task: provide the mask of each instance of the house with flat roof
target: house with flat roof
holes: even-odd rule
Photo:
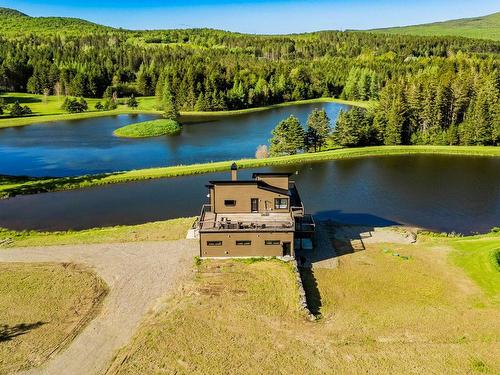
[[[253,173],[252,179],[239,181],[237,167],[233,162],[231,169],[231,180],[210,181],[207,186],[209,203],[203,205],[198,222],[198,227],[201,257],[277,257],[286,256],[295,257],[296,249],[301,246],[303,238],[312,241],[315,225],[312,216],[305,214],[304,207],[294,182],[290,180],[291,173]]]

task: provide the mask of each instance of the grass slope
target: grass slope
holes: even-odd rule
[[[0,198],[5,198],[23,194],[31,194],[52,191],[74,189],[116,183],[199,174],[225,171],[229,171],[233,161],[225,161],[211,163],[175,166],[159,168],[153,168],[106,174],[74,177],[36,179],[36,178],[0,176]],[[288,165],[310,162],[361,157],[397,155],[428,154],[484,156],[500,157],[500,147],[476,146],[375,146],[357,148],[337,149],[314,153],[309,153],[263,159],[246,159],[237,161],[239,168],[256,168],[269,166]]]
[[[125,126],[115,130],[113,134],[118,137],[131,138],[140,138],[177,135],[181,133],[181,127],[177,121],[166,119],[158,119],[156,120],[146,121]]]
[[[391,34],[403,34],[427,36],[458,36],[481,39],[488,39],[500,41],[500,12],[480,17],[469,18],[446,21],[427,24],[369,30],[371,32]]]
[[[14,373],[20,370],[40,365],[56,352],[64,348],[84,327],[95,315],[108,289],[98,276],[77,266],[64,264],[27,264],[14,263],[0,265],[0,374]]]
[[[288,265],[275,261],[245,262],[231,261],[202,261],[190,285],[184,287],[183,293],[165,303],[163,309],[145,321],[130,344],[120,351],[110,369],[109,374],[173,373],[205,374],[210,373],[289,373],[293,374],[364,373],[369,369],[370,374],[451,373],[459,374],[496,373],[500,372],[500,363],[498,306],[469,279],[464,271],[449,261],[450,240],[446,238],[409,245],[393,244],[370,244],[365,250],[342,256],[336,269],[315,268],[312,272],[313,288],[319,297],[322,319],[310,323],[298,312],[295,281]],[[470,238],[467,258],[475,257],[476,238]],[[408,260],[393,256],[387,250],[408,256]]]
[[[185,238],[187,232],[196,218],[191,218],[181,218],[130,226],[119,226],[99,228],[77,231],[45,232],[31,231],[14,231],[0,228],[0,243],[3,243],[3,247],[17,247],[40,246],[87,244],[100,243],[116,243],[146,241],[163,241],[176,240]]]
[[[480,236],[469,238],[458,239],[451,242],[451,244],[456,251],[453,254],[453,262],[464,269],[471,279],[473,279],[487,294],[493,298],[497,298],[497,302],[500,302],[500,272],[500,231],[495,234],[497,235]]]

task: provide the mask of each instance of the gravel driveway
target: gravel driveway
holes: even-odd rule
[[[24,248],[18,249],[0,250],[0,262],[68,262],[87,265],[94,269],[108,284],[110,291],[104,302],[100,313],[75,339],[66,349],[56,355],[40,368],[30,370],[26,374],[98,374],[104,372],[112,359],[116,350],[128,343],[146,312],[157,305],[160,298],[177,289],[183,277],[188,275],[198,248],[198,240],[180,240],[164,242],[147,242],[116,244],[80,245]]]

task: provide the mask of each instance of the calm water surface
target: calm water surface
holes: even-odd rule
[[[296,116],[305,124],[308,114],[315,108],[325,108],[333,124],[340,110],[348,107],[334,103],[319,103],[284,107],[243,115],[228,117],[215,121],[184,125],[181,135],[173,137],[161,137],[142,139],[125,139],[112,136],[114,130],[125,125],[158,117],[150,115],[122,115],[88,119],[53,122],[22,127],[0,129],[0,174],[38,176],[69,176],[182,164],[188,164],[254,157],[258,144],[267,144],[272,130],[278,122],[292,114]]]
[[[432,155],[376,157],[313,163],[287,167],[260,169],[270,171],[292,171],[297,173],[294,177],[307,210],[320,218],[330,218],[341,222],[374,225],[408,224],[439,231],[469,233],[473,231],[486,232],[494,226],[500,226],[500,158],[463,157]],[[0,201],[0,226],[16,229],[32,229],[51,230],[78,229],[123,224],[134,224],[198,214],[202,204],[206,202],[206,189],[204,185],[211,179],[224,179],[228,177],[226,173],[193,176],[111,185],[86,189],[16,197],[11,199]],[[248,178],[254,170],[242,170],[239,178]]]

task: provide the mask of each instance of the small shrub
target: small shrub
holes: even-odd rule
[[[85,99],[81,98],[77,99],[78,98],[72,98],[66,97],[61,108],[66,111],[70,113],[79,113],[84,112],[88,109],[88,105]]]
[[[117,108],[117,104],[115,100],[112,98],[106,98],[103,105],[104,110],[113,110]]]
[[[472,358],[474,359],[471,359],[471,367],[473,371],[483,373],[488,372],[488,368],[486,364],[481,360],[476,358]]]
[[[96,103],[94,108],[99,111],[105,110],[104,109],[104,107],[100,101]]]
[[[257,148],[255,155],[255,158],[258,159],[264,159],[269,157],[269,153],[267,145],[259,145]]]
[[[194,262],[196,266],[200,266],[202,263],[202,261],[200,257],[199,256],[195,256],[194,258]]]
[[[133,94],[132,94],[130,98],[127,101],[127,106],[131,108],[137,108],[138,106],[138,102],[136,98],[135,98]]]
[[[27,106],[21,106],[17,100],[12,106],[10,110],[10,116],[13,117],[19,117],[27,115],[32,114],[32,113],[31,109]]]

